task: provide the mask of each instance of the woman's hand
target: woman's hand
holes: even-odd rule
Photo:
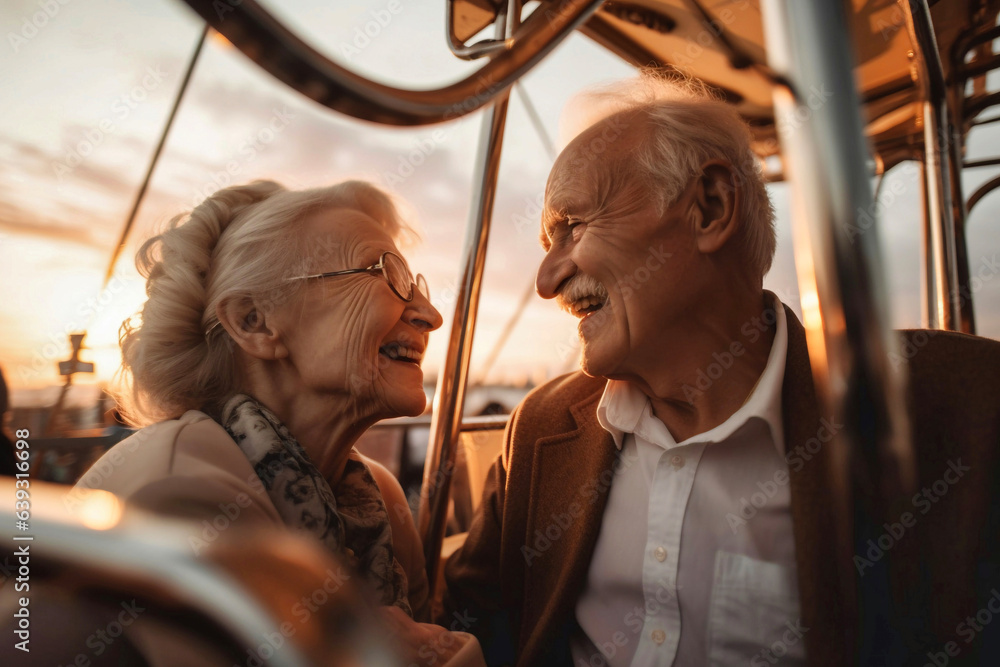
[[[409,666],[416,665],[424,667],[445,665],[469,639],[437,625],[415,622],[407,614],[395,606],[380,607],[381,620],[397,644],[397,651],[403,660],[403,664]]]

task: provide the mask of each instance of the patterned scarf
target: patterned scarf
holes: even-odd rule
[[[236,394],[226,403],[222,413],[222,425],[247,457],[284,522],[292,529],[314,535],[332,552],[355,562],[361,578],[374,589],[380,604],[397,606],[411,616],[406,575],[394,555],[388,514],[379,489],[367,466],[359,460],[349,458],[335,494],[329,483],[312,463],[301,446],[274,413],[248,395]]]

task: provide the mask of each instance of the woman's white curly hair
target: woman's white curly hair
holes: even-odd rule
[[[416,236],[414,230],[402,220],[390,196],[368,182],[350,181],[324,188],[293,192],[270,180],[221,189],[190,212],[173,218],[165,231],[147,240],[137,252],[136,266],[146,280],[147,300],[138,315],[140,322],[126,321],[119,330],[123,359],[120,375],[122,388],[117,397],[123,413],[131,424],[142,425],[179,416],[191,408],[217,414],[222,402],[237,390],[238,374],[231,341],[217,321],[216,306],[229,298],[247,298],[268,306],[287,300],[298,283],[285,281],[295,273],[317,270],[324,248],[305,248],[297,227],[311,212],[322,209],[347,209],[361,211],[382,224],[391,237],[401,242]]]

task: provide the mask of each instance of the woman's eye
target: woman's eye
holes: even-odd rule
[[[566,229],[571,235],[574,240],[578,239],[582,233],[584,228],[584,222],[580,220],[569,220],[567,222]]]

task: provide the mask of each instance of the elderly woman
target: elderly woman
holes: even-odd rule
[[[443,319],[429,301],[425,279],[412,275],[395,242],[411,233],[386,194],[363,182],[347,182],[326,188],[298,192],[264,181],[221,190],[141,247],[136,262],[149,281],[140,324],[122,326],[123,376],[132,383],[124,402],[128,417],[135,423],[154,423],[116,446],[83,477],[79,486],[111,490],[135,505],[209,521],[223,513],[237,526],[276,524],[311,534],[331,551],[350,562],[387,610],[384,616],[397,634],[414,643],[433,641],[443,629],[410,621],[429,617],[429,594],[421,546],[401,487],[389,472],[353,449],[360,435],[382,418],[418,415],[426,408],[421,363],[429,335]],[[207,527],[189,538],[196,553],[216,536]]]

